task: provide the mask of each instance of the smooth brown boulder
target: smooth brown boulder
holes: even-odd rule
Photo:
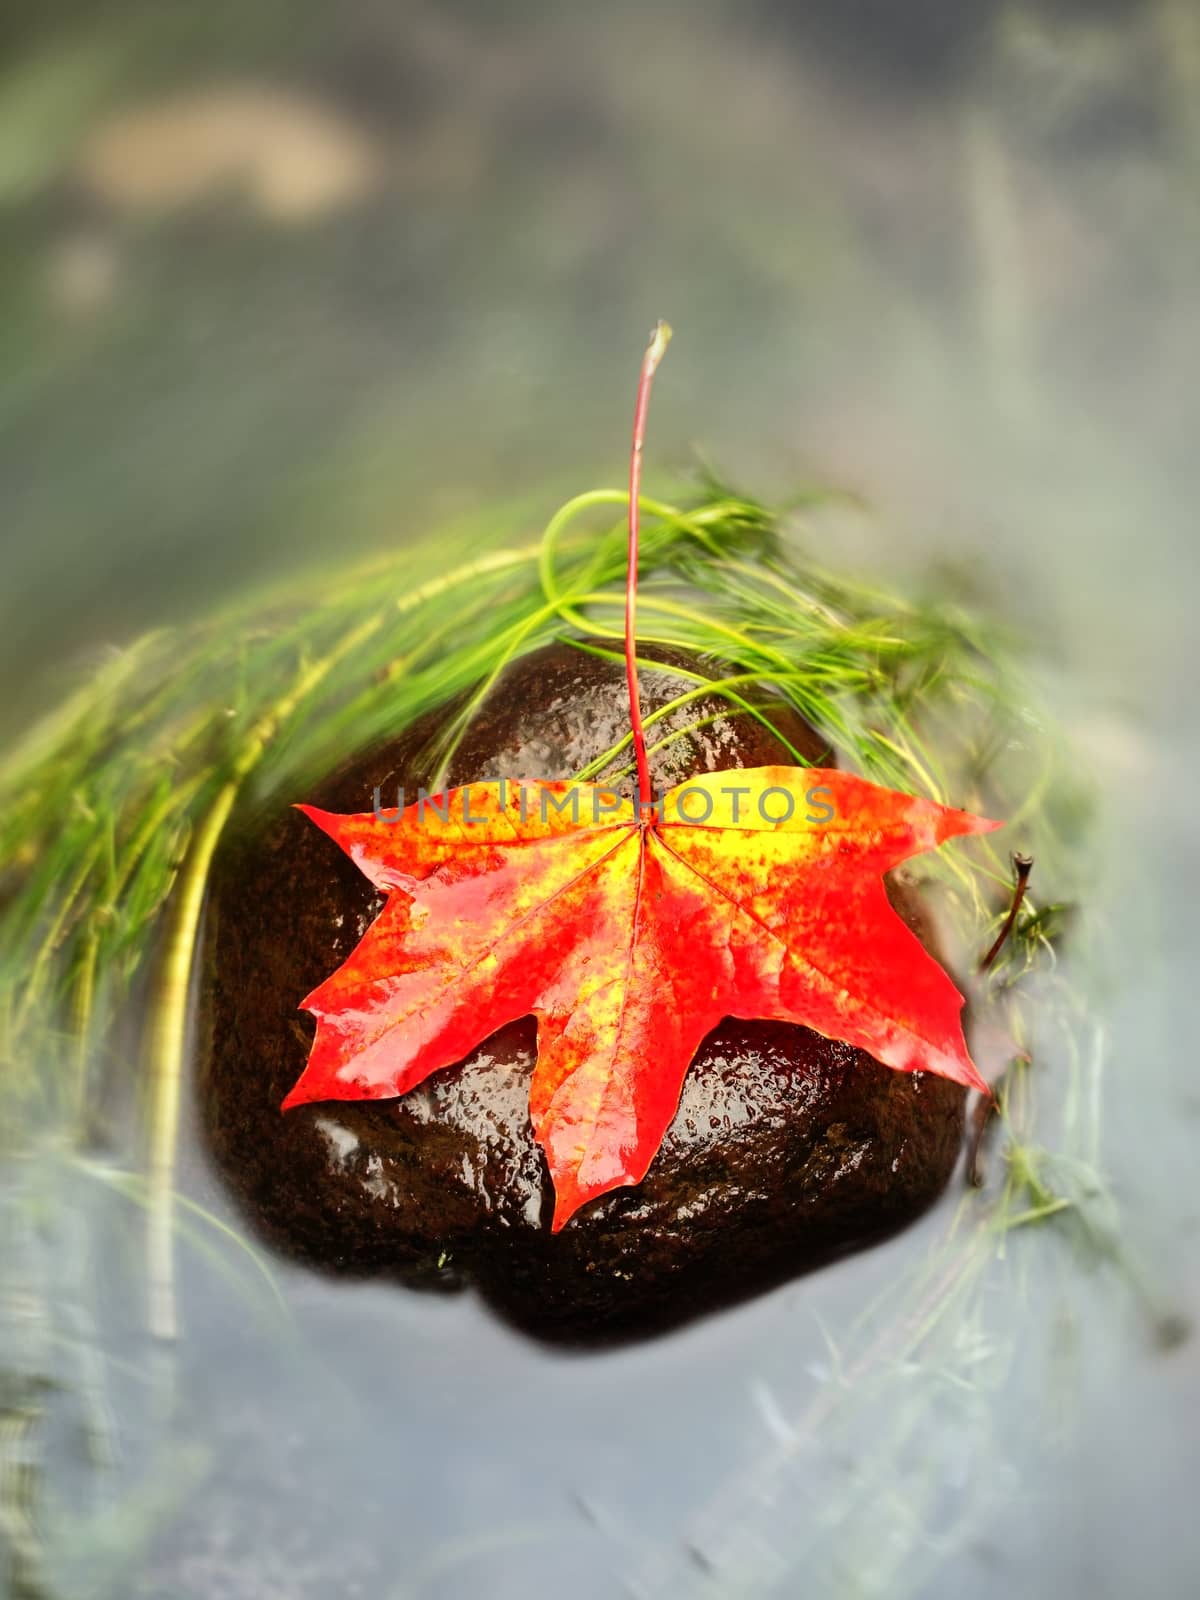
[[[678,1111],[645,1180],[585,1206],[557,1236],[548,1231],[553,1198],[546,1164],[530,1130],[527,1101],[536,1040],[532,1018],[502,1029],[459,1064],[395,1101],[314,1103],[281,1115],[278,1105],[303,1069],[314,1026],[297,1002],[349,954],[379,909],[381,899],[342,852],[299,813],[283,804],[231,834],[217,864],[207,920],[199,1096],[212,1155],[258,1230],[276,1247],[319,1266],[448,1287],[472,1281],[515,1323],[544,1338],[592,1340],[652,1331],[754,1292],[885,1236],[917,1215],[939,1194],[955,1164],[961,1142],[964,1091],[937,1076],[893,1072],[858,1050],[790,1024],[728,1020],[707,1036],[687,1076]],[[449,773],[454,785],[491,777],[568,777],[621,738],[629,726],[623,666],[562,644],[529,656],[508,669],[474,720]],[[701,723],[653,756],[653,779],[663,787],[704,771],[792,760],[782,743],[756,719],[707,694],[655,725],[654,738]],[[445,717],[428,717],[396,740],[357,759],[305,798],[333,811],[369,810],[376,784],[386,807],[427,779],[427,745]],[[788,707],[760,699],[779,729],[810,761],[829,761],[820,737]],[[647,713],[696,685],[674,671],[642,672],[643,705]],[[932,931],[916,891],[893,880],[892,903],[930,948]],[[718,678],[722,668],[659,650],[658,659]]]

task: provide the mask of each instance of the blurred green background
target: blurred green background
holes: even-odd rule
[[[1194,426],[1189,403],[1200,333],[1200,10],[1189,0],[1063,6],[937,3],[605,5],[427,3],[59,4],[9,13],[0,76],[0,476],[6,584],[0,662],[8,723],[69,657],[293,568],[416,539],[442,516],[520,492],[549,507],[560,487],[620,473],[630,377],[649,323],[665,314],[679,333],[655,414],[654,461],[674,465],[696,444],[731,474],[767,493],[815,469],[866,492],[902,532],[904,553],[978,564],[1070,649],[1103,640],[1116,672],[1167,676],[1191,625],[1179,586],[1160,582],[1163,564],[1193,568]],[[1127,625],[1134,606],[1159,607],[1151,661]]]

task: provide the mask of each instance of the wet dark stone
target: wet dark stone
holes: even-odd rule
[[[211,1153],[257,1229],[275,1246],[314,1265],[447,1287],[473,1281],[513,1322],[543,1337],[588,1340],[653,1331],[757,1291],[886,1235],[918,1215],[941,1191],[956,1161],[962,1134],[963,1092],[945,1079],[890,1071],[860,1051],[790,1024],[728,1020],[707,1036],[687,1076],[678,1112],[643,1184],[593,1201],[552,1236],[550,1176],[530,1130],[527,1101],[536,1040],[532,1018],[501,1029],[465,1060],[396,1101],[304,1105],[282,1116],[278,1107],[304,1066],[314,1024],[296,1003],[349,954],[379,909],[381,899],[336,846],[294,810],[282,805],[233,831],[217,863],[206,933],[199,1096]],[[562,645],[528,657],[509,670],[476,718],[450,769],[455,784],[491,777],[570,776],[628,731],[623,667]],[[655,724],[655,738],[715,715],[653,757],[653,779],[664,787],[702,771],[792,760],[781,742],[757,720],[708,695]],[[434,717],[344,769],[306,798],[335,811],[369,810],[376,783],[384,806],[428,777],[428,743],[442,719]],[[815,731],[776,701],[771,717],[806,759],[829,760]],[[647,713],[695,685],[672,671],[644,671],[641,679]],[[892,903],[932,949],[930,922],[913,887],[893,881]],[[699,663],[658,651],[673,666]]]

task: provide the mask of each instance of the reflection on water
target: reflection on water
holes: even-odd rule
[[[1195,508],[1200,19],[1190,0],[1084,6],[923,4],[786,7],[371,6],[53,7],[15,27],[0,81],[1,482],[6,569],[0,726],[14,730],[104,645],[300,566],[393,545],[496,495],[531,494],[530,527],[568,490],[621,474],[630,375],[653,317],[669,314],[678,335],[656,402],[652,461],[681,461],[694,440],[732,476],[769,493],[821,472],[864,492],[887,518],[846,520],[825,562],[969,594],[1035,640],[1038,673],[1108,802],[1092,897],[1115,931],[1105,976],[1104,1164],[1120,1207],[1127,1273],[1096,1265],[1048,1228],[1014,1234],[981,1322],[946,1328],[944,1382],[930,1357],[908,1384],[845,1361],[857,1320],[941,1239],[959,1194],[904,1238],[669,1339],[601,1356],[552,1356],[500,1329],[475,1303],[335,1284],[281,1266],[282,1311],[249,1261],[198,1226],[182,1253],[184,1339],[174,1357],[146,1349],[127,1201],[72,1176],[61,1257],[22,1266],[26,1293],[91,1279],[102,1336],[79,1314],[74,1335],[85,1414],[53,1408],[47,1460],[76,1532],[57,1552],[64,1592],[205,1595],[516,1595],[568,1584],[576,1595],[792,1594],[803,1571],[817,1594],[1185,1594],[1200,1555],[1186,1496],[1197,1467],[1199,1209],[1191,1179],[1200,1097],[1181,1019],[1196,971]],[[70,1216],[112,1208],[106,1259],[72,1261]],[[219,1214],[224,1200],[194,1156],[184,1190]]]

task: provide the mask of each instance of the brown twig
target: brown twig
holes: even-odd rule
[[[1000,1073],[988,1094],[978,1096],[971,1114],[971,1137],[968,1145],[966,1165],[966,1181],[969,1187],[982,1188],[987,1183],[982,1159],[987,1136],[999,1110],[1000,1097],[1012,1069],[1017,1066],[1030,1066],[1032,1059],[1027,1052],[1021,1051]]]
[[[985,1186],[986,1176],[982,1164],[983,1149],[987,1135],[998,1109],[998,1097],[1008,1073],[1004,1072],[997,1080],[990,1094],[978,1096],[971,1114],[971,1137],[968,1147],[966,1167],[966,1181],[969,1187],[980,1188]]]
[[[1016,876],[1012,900],[1007,916],[996,939],[980,963],[977,971],[981,974],[989,970],[1009,936],[1014,926],[1027,889],[1029,879],[1034,863],[1034,857],[1014,852],[1012,860]]]

